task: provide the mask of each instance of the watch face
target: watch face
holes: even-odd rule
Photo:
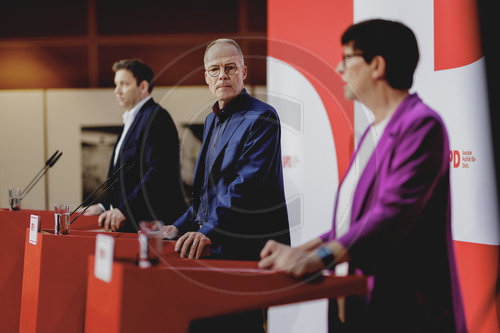
[[[329,248],[325,246],[321,246],[323,247],[319,247],[316,251],[316,253],[325,265],[325,268],[332,268],[335,264],[335,262],[333,254]]]

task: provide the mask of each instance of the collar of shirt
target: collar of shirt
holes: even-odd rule
[[[213,113],[217,116],[220,122],[224,122],[227,118],[229,118],[231,114],[240,109],[242,104],[245,99],[244,96],[247,96],[248,94],[245,88],[243,88],[239,95],[228,103],[225,108],[221,109],[219,107],[218,101],[216,101],[212,107],[212,109]]]
[[[138,103],[131,109],[123,113],[122,118],[125,127],[130,126],[135,118],[135,117],[144,104],[150,99],[153,97],[149,96],[148,96],[142,100]]]

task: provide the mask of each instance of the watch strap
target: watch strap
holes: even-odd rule
[[[331,250],[326,246],[322,246],[316,249],[316,253],[320,259],[321,259],[325,266],[325,269],[333,269],[336,263],[335,264],[335,259],[333,254]]]

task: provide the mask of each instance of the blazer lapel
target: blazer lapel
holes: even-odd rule
[[[207,138],[211,132],[213,124],[215,120],[215,114],[212,113],[208,116],[204,130],[202,144],[195,168],[193,183],[193,188],[199,188],[200,183],[202,174],[203,174],[206,149],[209,144]]]
[[[136,115],[133,122],[128,131],[123,143],[122,147],[124,147],[127,142],[135,131],[138,126],[139,123],[141,122],[144,115],[146,109],[151,105],[152,99],[151,99],[144,105],[143,105]]]
[[[376,159],[372,157],[377,153],[375,148],[374,152],[370,158],[363,172],[358,181],[353,198],[352,206],[351,211],[351,224],[356,220],[361,212],[364,205],[369,196],[368,197],[368,193],[374,181],[377,170]]]
[[[211,166],[210,164],[210,171],[212,170],[213,166],[213,165],[218,158],[222,151],[224,149],[228,142],[244,119],[243,112],[237,112],[232,115],[230,119],[228,119],[229,123],[227,125],[217,149],[214,160],[213,161]]]
[[[400,119],[405,112],[407,103],[412,102],[414,94],[404,100],[396,110],[389,121],[366,166],[362,174],[359,179],[353,198],[351,217],[351,223],[357,219],[369,197],[368,193],[374,184],[375,178],[386,156],[390,156],[390,153],[394,144],[394,139],[396,136],[397,125]]]
[[[141,108],[136,115],[133,122],[128,130],[126,135],[121,146],[121,149],[119,153],[118,160],[118,161],[123,158],[122,154],[123,148],[127,146],[127,143],[130,139],[138,126],[139,123],[141,122],[145,112],[145,110],[153,104],[155,104],[152,98],[146,102]]]
[[[360,201],[359,198],[364,198],[364,196],[360,196],[360,193],[364,193],[362,194],[365,195],[367,188],[365,189],[363,184],[362,179],[365,174],[365,172],[370,166],[370,161],[369,161],[359,180],[355,190],[355,195],[354,193],[353,200],[351,210],[351,224],[355,217],[356,217],[359,210]],[[352,167],[355,161],[356,157],[360,150],[361,146],[370,130],[370,128],[374,125],[370,124],[363,134],[355,151],[351,158],[349,166],[346,172],[346,175]],[[334,225],[336,225],[336,220],[338,204],[338,194],[343,183],[345,179],[345,174],[344,177],[339,185],[336,198],[334,213],[334,221],[335,221]],[[336,228],[334,228],[334,234],[336,238]],[[364,188],[361,192],[360,187]]]
[[[111,176],[114,171],[115,166],[114,165],[114,158],[116,151],[116,147],[117,149],[118,142],[123,132],[124,128],[123,124],[122,126],[119,133],[118,133],[116,142],[115,143],[111,157],[110,164],[108,170],[108,177]]]

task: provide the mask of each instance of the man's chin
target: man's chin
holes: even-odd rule
[[[218,93],[217,96],[217,100],[226,102],[227,103],[236,97],[236,95],[235,94],[223,93]]]

